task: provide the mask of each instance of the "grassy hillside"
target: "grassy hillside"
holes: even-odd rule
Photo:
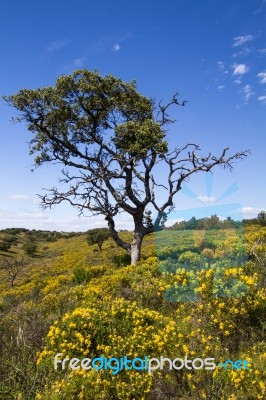
[[[245,232],[240,230],[206,231],[165,231],[145,238],[141,262],[135,266],[129,266],[127,256],[110,239],[104,243],[102,252],[96,245],[88,246],[85,234],[63,234],[22,231],[8,233],[17,236],[8,251],[0,251],[1,262],[0,277],[0,360],[0,398],[28,400],[91,399],[171,399],[248,400],[266,398],[264,372],[266,365],[265,325],[266,313],[265,301],[266,263],[266,229],[250,225]],[[242,370],[218,367],[213,370],[193,369],[168,370],[167,366],[150,374],[145,370],[122,370],[116,374],[111,370],[54,370],[54,355],[61,353],[61,358],[128,357],[158,357],[181,358],[214,357],[217,363],[228,360],[247,360],[250,369]],[[10,271],[14,259],[22,261],[11,288]],[[36,242],[37,248],[33,255],[25,254],[25,243]],[[6,236],[8,232],[0,232],[0,240]],[[125,238],[131,236],[130,232],[123,232]]]

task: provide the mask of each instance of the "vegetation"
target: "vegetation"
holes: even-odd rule
[[[32,241],[27,241],[23,246],[23,250],[24,250],[26,254],[33,257],[36,253],[37,249],[37,245],[36,242]]]
[[[71,75],[58,77],[55,86],[32,90],[23,89],[16,95],[5,97],[6,101],[17,109],[20,113],[18,121],[24,121],[33,135],[30,144],[30,154],[35,154],[35,165],[39,166],[45,163],[59,163],[63,166],[61,182],[66,184],[66,190],[54,188],[47,194],[40,196],[43,207],[50,207],[65,201],[78,208],[81,213],[88,211],[94,215],[103,214],[111,234],[116,243],[131,255],[131,263],[134,264],[140,260],[143,238],[148,234],[163,228],[167,213],[172,210],[175,197],[184,183],[193,175],[199,172],[207,173],[217,166],[232,169],[234,161],[246,157],[249,151],[242,151],[232,155],[228,155],[229,148],[224,148],[218,156],[210,154],[204,155],[200,154],[200,147],[196,144],[181,144],[175,149],[168,149],[166,138],[166,127],[175,122],[170,116],[170,111],[173,106],[184,106],[186,102],[178,100],[177,94],[166,104],[156,104],[154,100],[138,93],[135,82],[126,83],[110,75],[103,77],[98,73],[85,70],[77,70]],[[124,241],[115,226],[115,217],[123,211],[131,216],[134,223],[134,231],[130,241]],[[159,204],[158,189],[165,190],[165,199]],[[159,167],[164,174],[154,174]],[[151,217],[151,210],[154,214],[154,221]]]
[[[109,229],[105,228],[96,228],[89,231],[88,230],[87,237],[87,241],[89,245],[92,245],[97,244],[99,248],[99,250],[102,250],[102,246],[105,241],[110,237],[110,233]]]
[[[164,399],[177,400],[247,400],[264,399],[266,395],[264,373],[266,366],[266,348],[265,344],[266,314],[266,228],[256,223],[240,228],[197,230],[166,230],[144,238],[142,258],[136,265],[117,265],[113,256],[121,256],[121,261],[127,253],[114,246],[112,240],[108,238],[100,253],[87,245],[87,234],[62,235],[57,241],[38,240],[38,244],[47,247],[45,251],[39,250],[38,258],[25,257],[25,264],[18,274],[12,288],[5,268],[0,270],[0,376],[0,398],[13,400],[60,400],[64,399],[127,400],[139,399],[150,400]],[[153,372],[124,370],[113,376],[110,371],[53,369],[53,358],[58,353],[62,353],[63,357],[135,357],[160,357],[179,358],[215,357],[216,363],[230,359],[248,361],[250,368],[246,370],[234,370],[217,366],[214,370],[170,370],[166,367]],[[19,231],[17,244],[11,246],[12,255],[18,259],[25,253],[20,246],[27,240],[28,232]],[[127,241],[131,232],[121,232],[122,239]]]

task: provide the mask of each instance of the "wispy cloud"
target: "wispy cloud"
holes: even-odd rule
[[[1,197],[8,200],[23,201],[29,200],[30,198],[29,196],[21,194],[15,194],[13,195]]]
[[[59,41],[54,41],[50,43],[47,47],[47,51],[50,52],[54,52],[60,49],[65,46],[69,42],[66,40],[57,40]]]
[[[84,65],[86,58],[87,57],[80,57],[76,58],[71,62],[68,64],[64,65],[64,70],[72,70],[78,68],[82,68]]]
[[[265,71],[258,73],[257,76],[262,84],[266,84],[266,71]]]
[[[111,51],[116,52],[118,52],[121,48],[121,46],[117,43],[113,45],[111,49]]]
[[[224,63],[222,61],[218,61],[217,64],[219,72],[220,71],[224,71],[225,67]]]
[[[85,57],[80,57],[82,58],[78,58],[74,59],[73,64],[74,67],[82,67],[84,65]]]
[[[222,91],[226,88],[225,87],[224,85],[220,85],[216,88],[220,91]]]
[[[8,210],[0,209],[0,212],[1,224],[5,222],[11,222],[16,221],[18,226],[22,221],[26,223],[30,220],[33,221],[40,221],[47,220],[48,218],[44,213],[37,210],[29,211],[24,210],[22,211],[12,211]]]
[[[224,74],[228,74],[228,70],[227,70],[225,65],[224,62],[220,61],[217,62],[218,70],[218,71]]]
[[[259,96],[258,99],[263,105],[266,105],[266,96]]]
[[[233,39],[233,43],[232,47],[238,47],[244,45],[244,44],[252,41],[253,40],[253,36],[251,35],[244,35],[242,36],[238,36],[234,38]]]
[[[248,102],[252,96],[256,95],[255,94],[252,89],[251,85],[248,84],[243,87],[241,92],[244,94],[244,98],[246,103],[248,103]]]
[[[238,51],[233,54],[234,59],[235,58],[240,57],[244,57],[251,53],[252,49],[248,47],[244,47],[242,48]]]
[[[235,79],[234,82],[236,85],[240,85],[242,82],[241,76],[240,78]]]
[[[257,50],[259,54],[264,55],[266,55],[266,48],[261,48],[263,49],[259,49]]]
[[[233,67],[233,75],[242,75],[246,74],[249,70],[249,67],[245,64],[234,64]]]

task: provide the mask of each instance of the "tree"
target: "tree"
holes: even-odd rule
[[[87,210],[93,215],[104,215],[112,236],[116,243],[130,253],[132,264],[136,263],[140,258],[143,237],[153,231],[162,229],[168,212],[174,208],[174,197],[182,189],[182,185],[190,176],[199,172],[209,172],[218,165],[231,168],[234,160],[241,159],[247,155],[249,151],[242,151],[230,156],[228,152],[228,148],[224,148],[219,156],[215,156],[210,153],[203,157],[197,144],[189,143],[180,148],[169,151],[166,139],[166,127],[175,122],[170,117],[169,111],[172,106],[184,106],[186,102],[179,102],[177,93],[166,105],[160,102],[156,105],[155,100],[144,96],[137,92],[135,81],[127,83],[110,75],[103,77],[98,73],[85,70],[77,70],[72,75],[59,77],[54,87],[46,87],[35,90],[24,89],[12,96],[3,97],[7,102],[19,110],[20,116],[17,120],[26,122],[28,129],[33,135],[29,145],[31,154],[35,154],[35,165],[39,166],[45,163],[61,163],[63,167],[61,182],[68,186],[64,191],[54,187],[45,194],[40,196],[43,207],[51,207],[65,201],[78,208],[81,214]],[[122,212],[126,212],[133,218],[134,230],[131,244],[120,237],[115,225],[115,217]],[[161,189],[165,189],[165,199],[159,205],[157,192]],[[152,210],[154,217],[153,223],[147,218],[146,212]],[[160,179],[154,173],[165,171],[167,167],[167,174]]]
[[[14,287],[14,283],[16,278],[19,273],[24,268],[25,264],[23,257],[19,258],[10,257],[2,257],[0,265],[2,270],[6,271],[8,276],[8,279],[12,288]]]
[[[102,250],[102,246],[104,242],[105,241],[110,237],[110,233],[109,229],[105,228],[96,228],[89,231],[88,230],[87,237],[87,241],[89,245],[92,245],[97,244],[100,250]]]
[[[37,242],[32,241],[28,241],[22,246],[24,247],[22,247],[26,254],[32,257],[36,254],[37,248],[38,247],[36,243]]]
[[[262,212],[261,210],[257,216],[257,219],[260,224],[260,225],[265,226],[266,224],[266,213],[263,209]]]
[[[9,240],[9,238],[10,237],[6,236],[1,239],[0,240],[0,251],[7,252],[9,251],[11,247],[13,242]]]

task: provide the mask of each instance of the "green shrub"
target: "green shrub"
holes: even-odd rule
[[[37,244],[33,241],[28,241],[23,245],[23,249],[27,255],[32,256],[34,256],[36,254],[37,248]]]
[[[123,254],[121,254],[113,256],[112,259],[112,263],[117,267],[126,266],[130,264],[131,262],[131,256],[127,253]]]
[[[89,271],[82,267],[77,267],[79,268],[75,268],[73,272],[73,277],[72,279],[73,283],[77,284],[81,284],[89,281],[90,278]]]

